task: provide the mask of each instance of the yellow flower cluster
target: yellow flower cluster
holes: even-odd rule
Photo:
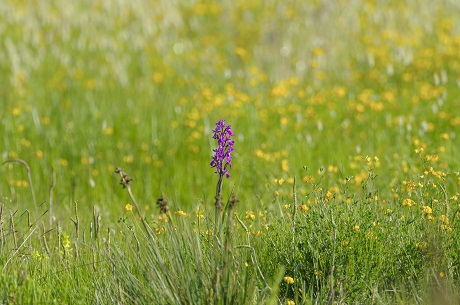
[[[184,217],[188,217],[188,214],[185,212],[181,210],[177,210],[179,211],[176,211],[175,210],[174,215],[176,215]]]
[[[294,283],[294,279],[293,278],[289,276],[285,276],[284,278],[283,276],[283,280],[287,283],[290,284],[292,284]]]
[[[416,204],[412,199],[408,198],[407,198],[403,200],[402,205],[405,206],[410,207],[414,205],[416,205]]]
[[[428,206],[421,206],[420,208],[423,214],[432,214],[432,208]]]

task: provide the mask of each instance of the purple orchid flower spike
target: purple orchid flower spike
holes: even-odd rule
[[[225,120],[221,120],[216,123],[216,127],[213,131],[213,139],[216,139],[218,143],[218,148],[211,150],[214,152],[210,166],[216,169],[215,173],[218,174],[219,178],[216,190],[216,200],[215,204],[216,208],[216,215],[221,212],[222,208],[222,185],[224,176],[228,178],[230,177],[229,171],[232,167],[232,158],[231,154],[234,150],[234,141],[230,138],[235,135],[233,133],[230,125],[226,125]]]
[[[234,135],[231,129],[231,125],[225,125],[225,120],[221,120],[216,123],[216,128],[213,132],[213,138],[218,140],[218,147],[215,149],[213,149],[214,154],[211,161],[210,166],[216,168],[216,172],[221,179],[224,175],[228,178],[230,177],[229,170],[232,166],[231,162],[232,160],[231,154],[234,149],[234,141],[230,138]]]

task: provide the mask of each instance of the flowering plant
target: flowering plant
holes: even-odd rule
[[[231,153],[234,149],[234,141],[230,139],[234,135],[231,129],[231,125],[225,125],[225,120],[221,120],[216,123],[216,128],[213,132],[213,139],[217,139],[218,143],[218,147],[215,149],[213,149],[214,154],[211,161],[210,166],[216,168],[216,172],[221,178],[225,175],[228,179],[230,176],[228,169],[232,167],[231,161],[232,161]]]
[[[230,138],[235,135],[233,133],[230,125],[226,125],[225,120],[221,120],[216,123],[216,127],[213,131],[213,139],[217,139],[218,145],[217,149],[213,149],[214,155],[213,153],[212,160],[210,166],[216,169],[215,173],[219,175],[219,180],[217,185],[216,194],[216,208],[219,212],[221,210],[222,202],[221,197],[223,177],[230,178],[229,170],[232,166],[232,159],[231,154],[234,149],[234,141]]]

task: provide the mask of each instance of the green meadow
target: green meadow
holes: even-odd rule
[[[0,241],[0,304],[460,304],[460,169],[460,6],[456,1],[328,0],[295,1],[259,0],[210,1],[2,0],[0,4]],[[232,126],[235,141],[229,178],[222,179],[222,211],[215,210],[216,187],[219,177],[210,164],[217,143],[212,134],[219,119]]]

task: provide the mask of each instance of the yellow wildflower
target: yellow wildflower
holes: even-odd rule
[[[287,172],[289,170],[288,161],[287,159],[283,159],[282,161],[281,159],[281,165],[282,171]]]
[[[133,163],[134,159],[133,156],[129,155],[127,155],[123,157],[123,161],[126,163],[131,164],[129,163]]]
[[[32,253],[33,260],[34,259],[38,261],[41,261],[42,259],[42,258],[39,252],[38,251],[37,249],[36,251]]]
[[[444,224],[440,226],[440,229],[444,231],[452,232],[452,228],[449,226]]]
[[[234,53],[243,60],[247,59],[249,55],[248,51],[245,49],[241,47],[237,47],[236,49],[235,47]]]
[[[187,213],[181,210],[177,211],[173,214],[186,217],[189,215]]]
[[[322,274],[322,271],[320,270],[316,270],[315,268],[314,273],[314,275],[318,276]]]
[[[112,135],[114,131],[115,130],[111,127],[106,127],[102,129],[102,133],[105,135]]]
[[[421,243],[416,243],[416,245],[415,245],[417,249],[421,249],[422,250],[427,248],[427,243],[425,242]]]
[[[71,244],[70,239],[68,234],[64,232],[61,236],[61,243],[65,250],[67,251],[71,250],[70,249]]]
[[[18,107],[14,107],[16,108],[13,108],[12,113],[14,117],[15,115],[15,117],[20,115],[21,113],[21,109]]]
[[[166,231],[166,228],[164,227],[156,227],[155,230],[157,234],[160,234]]]
[[[449,220],[447,216],[445,215],[441,215],[439,218],[439,220],[445,224],[449,224]]]
[[[423,206],[419,208],[422,210],[423,214],[432,214],[432,208],[428,206]]]
[[[283,276],[283,280],[287,283],[290,284],[292,284],[294,283],[294,279],[293,278],[289,276],[285,276],[284,278]]]
[[[163,213],[158,216],[158,221],[161,222],[168,222],[169,220],[169,216],[167,214]]]
[[[256,217],[254,213],[255,212],[250,211],[246,211],[245,219],[248,220],[254,221]]]
[[[326,193],[324,200],[327,202],[332,198],[333,194],[328,190]]]
[[[305,212],[309,210],[309,207],[308,206],[304,204],[305,205],[300,205],[298,208],[298,210],[302,211],[306,211]]]
[[[415,202],[411,199],[407,198],[403,200],[402,205],[405,206],[411,207],[411,206],[415,205]]]

